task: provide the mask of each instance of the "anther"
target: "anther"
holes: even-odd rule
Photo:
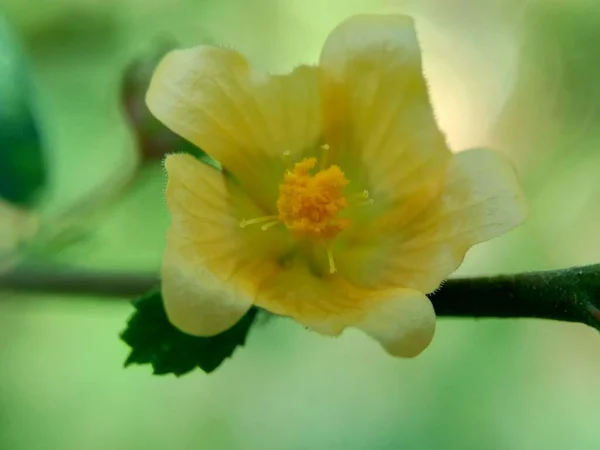
[[[352,198],[363,200],[365,199],[369,199],[370,197],[369,191],[365,189],[362,192],[353,194],[351,197]]]
[[[333,256],[332,251],[330,247],[327,247],[327,253],[329,265],[330,274],[334,274],[337,270]]]
[[[353,198],[358,200],[351,203],[351,206],[355,206],[353,207],[359,206],[372,205],[376,202],[375,201],[374,199],[370,198],[370,194],[368,190],[367,191],[366,189],[361,192],[353,195]]]
[[[326,162],[327,160],[327,156],[325,156],[325,157],[321,159],[321,161],[319,165],[319,170],[321,171],[325,169]],[[331,148],[329,144],[325,143],[326,144],[322,144],[320,147],[324,152],[328,152],[330,149]]]
[[[280,223],[280,221],[278,220],[274,220],[274,221],[267,223],[261,226],[261,229],[262,231],[266,231],[270,228]]]
[[[358,202],[352,205],[353,206],[361,206],[372,205],[376,202],[375,201],[374,199],[365,199],[363,200]]]
[[[265,222],[269,221],[273,221],[274,219],[278,219],[278,215],[272,215],[270,216],[266,216],[248,220],[244,219],[241,220],[239,225],[242,229],[243,228],[249,225]]]
[[[291,152],[290,150],[285,150],[282,154],[282,158],[286,167],[286,171],[289,172],[291,168],[292,163]]]

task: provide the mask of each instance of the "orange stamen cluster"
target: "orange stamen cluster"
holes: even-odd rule
[[[348,219],[339,218],[338,214],[349,206],[343,191],[349,182],[342,171],[337,165],[333,165],[326,169],[318,171],[314,175],[310,173],[315,167],[317,162],[316,158],[306,158],[294,165],[293,169],[286,172],[283,181],[279,187],[279,197],[277,203],[280,221],[286,225],[293,233],[299,236],[328,240],[333,238],[351,223]]]

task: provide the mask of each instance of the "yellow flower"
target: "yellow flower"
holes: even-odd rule
[[[204,46],[169,53],[157,68],[146,98],[151,112],[171,129],[198,146],[223,165],[223,173],[183,153],[166,157],[168,180],[166,198],[171,217],[162,272],[162,289],[166,310],[172,323],[187,333],[210,337],[234,325],[252,305],[289,317],[322,334],[337,335],[347,327],[358,327],[376,339],[393,355],[409,357],[419,354],[432,341],[436,315],[427,296],[458,268],[469,247],[503,233],[524,221],[526,204],[513,171],[498,153],[481,149],[452,154],[436,124],[422,72],[420,52],[412,19],[404,16],[354,16],[338,26],[326,40],[318,66],[300,66],[288,75],[271,76],[252,68],[243,56],[233,50]]]

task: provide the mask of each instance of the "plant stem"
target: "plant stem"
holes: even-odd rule
[[[441,316],[466,317],[525,318],[539,318],[582,323],[600,329],[600,264],[559,270],[514,274],[488,277],[450,279],[435,293],[429,295],[437,314]]]
[[[442,317],[507,318],[538,318],[583,323],[600,330],[600,264],[552,271],[534,272],[486,277],[450,279],[437,291],[429,296],[438,315]],[[64,268],[22,266],[8,273],[0,274],[0,291],[54,295],[73,295],[122,299],[132,299],[158,287],[159,281],[157,274],[142,272],[111,272]]]
[[[156,288],[159,284],[158,276],[151,272],[114,272],[67,268],[22,266],[6,273],[0,273],[0,291],[9,291],[21,293],[31,293],[49,295],[74,295],[96,297],[108,297],[118,299],[132,299]]]

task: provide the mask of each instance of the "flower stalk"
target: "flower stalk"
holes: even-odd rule
[[[439,290],[429,295],[438,317],[514,319],[518,318],[543,319],[571,322],[579,322],[600,330],[600,264],[554,270],[482,277],[448,279]],[[144,294],[160,285],[158,275],[151,272],[120,272],[98,271],[64,267],[46,267],[22,266],[0,276],[0,299],[9,300],[8,292],[26,294],[72,296],[126,300]]]

